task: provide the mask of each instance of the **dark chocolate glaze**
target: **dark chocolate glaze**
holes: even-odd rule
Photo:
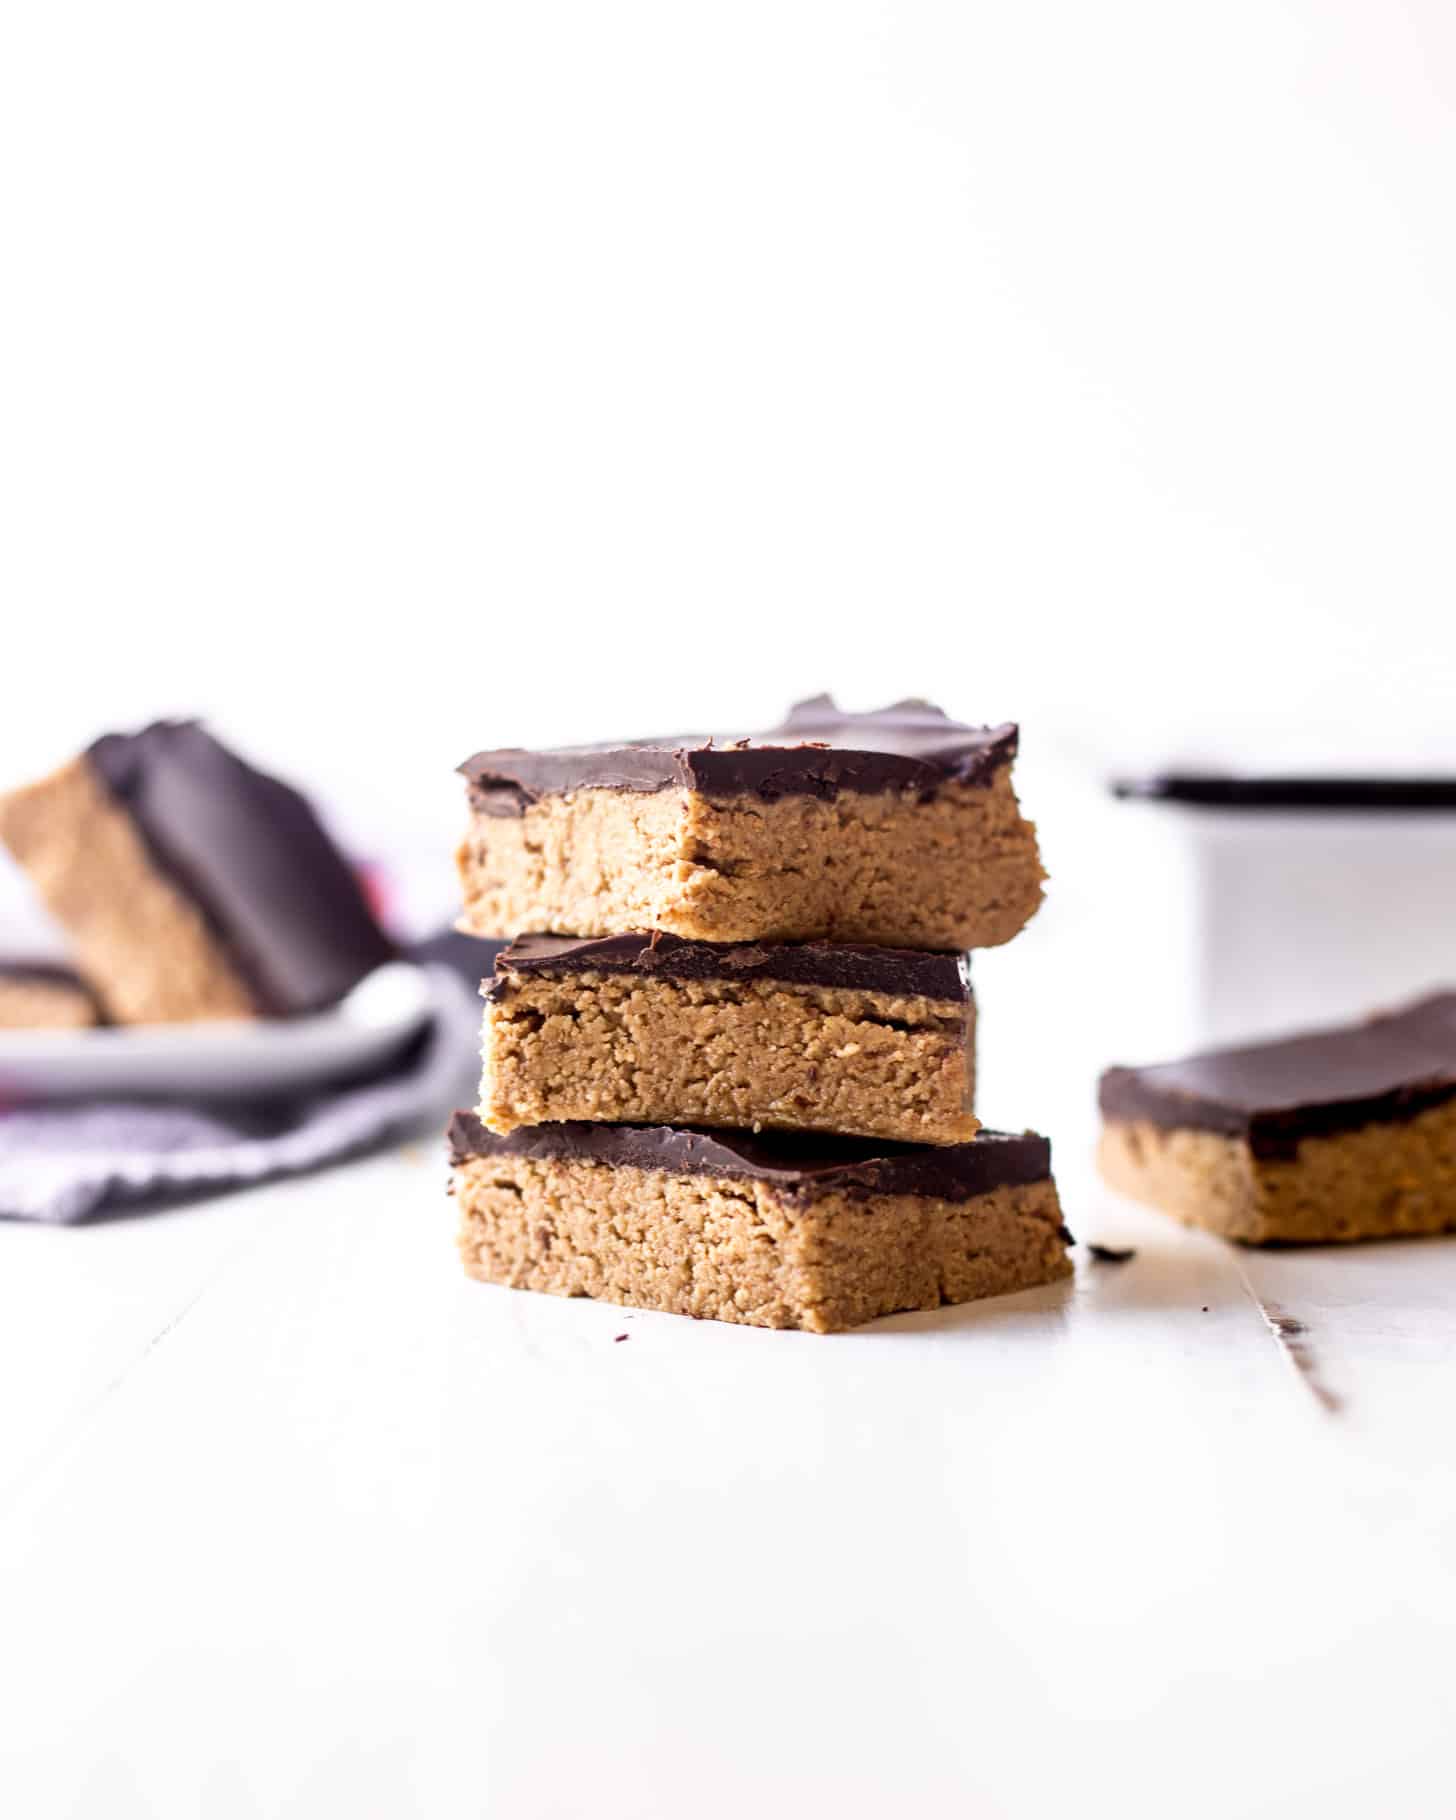
[[[1172,802],[1195,807],[1249,810],[1317,810],[1367,812],[1402,810],[1456,810],[1456,777],[1307,777],[1285,776],[1241,777],[1214,774],[1170,773],[1113,781],[1112,792],[1122,799]]]
[[[86,981],[72,969],[58,962],[37,960],[24,957],[0,957],[0,978],[22,982],[62,986],[91,995]]]
[[[1112,1068],[1101,1077],[1100,1104],[1104,1118],[1122,1121],[1147,1121],[1166,1128],[1191,1128],[1246,1140],[1257,1155],[1272,1157],[1292,1156],[1301,1138],[1334,1134],[1374,1123],[1404,1121],[1456,1097],[1456,992],[1445,992],[1367,1022],[1255,1045],[1211,1051],[1176,1062],[1143,1068]]]
[[[196,905],[263,1012],[279,1016],[310,1012],[333,1003],[397,951],[375,921],[355,876],[303,797],[284,783],[250,767],[194,722],[159,722],[134,735],[106,734],[88,749],[88,761],[139,832],[154,863]]]
[[[83,995],[88,1002],[95,1023],[104,1024],[108,1022],[104,1007],[89,982],[73,969],[60,962],[13,956],[0,958],[0,983],[35,984],[59,987]]]
[[[943,1000],[960,1011],[970,1000],[967,958],[957,954],[814,942],[799,944],[715,944],[644,932],[593,939],[539,935],[518,936],[499,957],[487,998],[500,997],[513,975],[591,971],[661,975],[684,980],[770,980]]]
[[[868,714],[843,714],[826,694],[796,705],[781,726],[755,736],[680,735],[649,741],[532,752],[511,749],[477,753],[458,768],[470,782],[472,802],[486,814],[519,814],[542,797],[584,787],[646,792],[677,788],[719,797],[753,795],[771,801],[790,794],[835,798],[842,791],[868,794],[907,789],[927,799],[948,782],[983,787],[1016,755],[1018,730],[1012,723],[986,729],[963,726],[926,701],[908,700]]]
[[[807,1198],[826,1193],[919,1195],[959,1202],[1004,1186],[1026,1185],[1050,1178],[1050,1143],[1042,1136],[981,1131],[970,1144],[936,1147],[794,1133],[709,1132],[689,1127],[616,1125],[573,1122],[524,1127],[503,1138],[487,1132],[473,1112],[456,1112],[448,1132],[452,1163],[498,1156],[585,1161],[670,1173],[765,1180],[790,1197]]]

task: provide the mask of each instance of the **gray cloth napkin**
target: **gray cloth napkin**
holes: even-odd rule
[[[186,1195],[310,1170],[396,1138],[439,1129],[451,1108],[467,1095],[478,1065],[479,999],[467,981],[444,966],[429,967],[435,1007],[430,1025],[380,1076],[304,1097],[226,1108],[169,1103],[99,1102],[19,1107],[0,1112],[0,1216],[66,1224],[114,1210],[172,1203]]]

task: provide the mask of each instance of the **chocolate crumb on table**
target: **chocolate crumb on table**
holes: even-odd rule
[[[658,933],[586,939],[522,936],[499,956],[485,995],[481,1118],[495,1132],[563,1120],[815,1130],[911,1142],[964,1143],[974,1136],[974,1005],[964,956],[923,951],[816,943],[722,945],[691,942]]]
[[[0,835],[68,936],[75,963],[115,1022],[162,1022],[294,1015],[330,1006],[396,951],[372,914],[361,887],[304,796],[247,764],[194,722],[160,722],[132,735],[108,734],[50,777],[0,797]]]
[[[1108,1246],[1094,1242],[1089,1242],[1087,1248],[1090,1257],[1094,1263],[1110,1265],[1120,1265],[1132,1260],[1137,1255],[1135,1248],[1122,1248]]]
[[[460,928],[482,937],[542,933],[596,936],[657,929],[692,940],[730,942],[819,940],[949,950],[999,945],[1013,938],[1039,907],[1043,880],[1034,827],[1021,814],[1010,780],[1018,729],[964,727],[924,701],[909,701],[869,714],[844,714],[827,695],[796,706],[782,726],[751,738],[690,735],[647,742],[542,751],[484,750],[459,767],[468,784],[472,821],[458,856],[466,900]]]
[[[1100,1167],[1108,1183],[1187,1222],[1248,1243],[1341,1241],[1456,1231],[1456,992],[1444,992],[1367,1021],[1270,1042],[1223,1049],[1152,1067],[1111,1069],[1102,1077]]]
[[[890,1313],[938,1307],[1052,1282],[1071,1274],[1045,1138],[983,1132],[965,1146],[898,1146],[859,1140],[577,1123],[542,1125],[495,1137],[470,1113],[457,1113],[449,1129],[463,1260],[468,1274],[491,1283],[766,1327],[832,1333]]]

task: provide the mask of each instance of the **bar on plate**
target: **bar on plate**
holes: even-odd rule
[[[0,797],[0,835],[68,936],[74,961],[113,1021],[146,1023],[295,1015],[331,1005],[396,951],[374,918],[355,875],[304,798],[284,783],[249,766],[194,722],[160,722],[134,734],[107,734],[51,776]]]
[[[85,981],[71,969],[57,963],[0,957],[0,1029],[77,1029],[93,1027],[100,1021],[100,1008]]]

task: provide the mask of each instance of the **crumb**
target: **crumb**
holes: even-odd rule
[[[1118,1265],[1128,1262],[1137,1255],[1134,1247],[1123,1248],[1107,1246],[1090,1241],[1087,1248],[1094,1263]]]
[[[630,1335],[624,1332],[617,1335],[616,1334],[614,1343],[619,1343],[629,1339]]]
[[[1206,1304],[1201,1311],[1205,1313],[1210,1312],[1209,1308]]]

